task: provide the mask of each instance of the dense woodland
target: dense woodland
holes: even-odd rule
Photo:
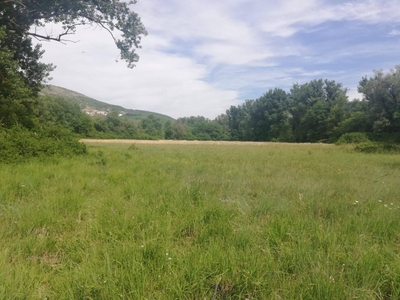
[[[43,52],[39,47],[32,44],[31,26],[42,26],[47,22],[63,22],[66,32],[74,31],[79,24],[96,23],[123,31],[135,27],[139,30],[116,45],[131,68],[139,57],[133,52],[140,42],[140,34],[146,33],[137,15],[129,10],[126,4],[115,2],[110,6],[107,1],[61,1],[46,7],[30,1],[10,1],[0,2],[0,149],[2,161],[17,161],[22,157],[58,155],[73,155],[86,152],[86,147],[78,142],[78,138],[168,139],[244,141],[307,142],[320,142],[333,143],[346,133],[362,133],[371,140],[391,144],[400,142],[400,65],[388,72],[376,71],[372,77],[360,78],[358,90],[364,95],[362,100],[347,99],[347,88],[333,80],[318,79],[303,84],[295,83],[288,92],[279,88],[270,89],[258,99],[245,101],[241,105],[229,107],[225,113],[212,120],[199,116],[188,117],[165,121],[151,115],[139,121],[120,117],[117,111],[110,111],[105,117],[91,117],[83,113],[78,104],[64,98],[38,96],[54,65],[40,63]],[[56,37],[41,37],[58,41],[63,35]],[[49,15],[46,9],[53,9],[55,13]],[[98,17],[95,11],[102,11],[102,16]]]

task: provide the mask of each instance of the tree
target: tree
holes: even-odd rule
[[[326,80],[318,79],[302,85],[294,84],[291,90],[291,105],[290,112],[293,117],[291,121],[294,137],[296,142],[314,142],[320,140],[325,140],[329,137],[329,133],[344,119],[345,107],[347,102],[347,98],[346,94],[348,90],[340,84],[332,80]]]
[[[257,141],[269,141],[273,140],[286,141],[290,141],[291,131],[289,124],[290,115],[288,111],[289,107],[289,101],[287,93],[283,90],[278,88],[271,89],[261,97],[255,100],[251,114],[251,120],[256,142]]]
[[[31,36],[42,40],[67,41],[66,37],[75,33],[78,26],[96,24],[108,31],[121,53],[121,58],[127,62],[129,67],[134,67],[139,58],[135,51],[135,49],[140,47],[141,36],[146,35],[146,30],[139,17],[135,12],[131,11],[130,6],[136,3],[136,0],[125,1],[115,0],[24,0],[6,0],[0,6],[1,16],[6,26],[20,36]],[[44,26],[48,23],[62,24],[62,31],[57,34],[49,35],[39,34],[36,29]],[[114,35],[115,30],[120,33],[120,38]]]
[[[162,124],[159,118],[157,118],[153,115],[148,115],[147,117],[142,120],[141,119],[140,126],[141,128],[145,134],[145,138],[156,139],[162,139],[163,137],[163,129]]]
[[[82,112],[78,104],[68,99],[64,99],[60,97],[55,97],[41,96],[38,100],[37,110],[39,125],[42,127],[55,127],[60,125],[65,128],[75,133],[85,137],[90,136],[94,131],[94,123],[92,118],[86,114]]]
[[[359,84],[358,91],[364,94],[364,98],[369,104],[369,116],[373,125],[374,132],[399,132],[400,128],[400,65],[399,65],[392,69],[385,75],[382,70],[378,71],[374,71],[375,75],[371,78],[363,77]]]
[[[6,38],[6,31],[4,27],[0,27],[0,109],[0,125],[8,128],[18,124],[28,128],[33,127],[34,123],[34,112],[33,108],[35,103],[33,99],[34,93],[21,74],[18,63],[13,58],[15,53],[9,49],[5,42]]]

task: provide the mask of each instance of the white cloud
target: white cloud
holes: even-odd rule
[[[79,92],[96,99],[128,108],[146,110],[162,113],[176,118],[191,115],[201,115],[212,118],[223,112],[236,101],[237,93],[234,91],[219,89],[205,82],[204,79],[207,75],[207,68],[203,65],[198,64],[189,58],[166,54],[156,50],[169,44],[165,39],[148,36],[143,42],[144,49],[140,51],[141,60],[134,69],[128,69],[124,62],[115,63],[118,53],[106,31],[97,30],[80,32],[76,37],[82,41],[75,44],[64,45],[55,43],[46,44],[45,62],[56,62],[57,68],[52,74],[54,78],[51,84],[59,85]]]

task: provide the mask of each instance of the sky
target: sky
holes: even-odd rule
[[[232,105],[236,106],[248,99],[257,99],[270,89],[279,88],[289,91],[294,82],[301,84],[320,78],[334,80],[349,89],[349,100],[362,97],[356,90],[362,76],[373,76],[373,69],[387,71],[400,63],[400,0],[325,1],[321,0],[217,0],[140,0],[130,7],[140,16],[148,32],[141,42],[142,48],[137,50],[140,59],[135,68],[129,69],[124,61],[119,61],[119,53],[109,33],[95,25],[78,28],[77,33],[68,39],[75,41],[63,44],[55,42],[41,42],[45,51],[42,62],[53,63],[58,67],[50,75],[54,78],[48,83],[70,89],[101,101],[131,109],[145,110],[164,114],[174,118],[194,116],[202,116],[212,119],[225,112]],[[57,26],[50,25],[41,32],[57,33]]]

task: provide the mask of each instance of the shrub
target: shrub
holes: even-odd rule
[[[373,142],[369,141],[369,142],[360,143],[355,146],[354,150],[364,153],[378,153],[395,154],[400,153],[400,145],[398,145],[390,143],[381,143]]]
[[[355,144],[366,143],[370,142],[369,138],[368,137],[365,133],[359,132],[353,132],[349,133],[346,133],[341,136],[337,142],[337,144]]]
[[[356,152],[369,153],[378,153],[383,152],[383,150],[381,146],[377,143],[369,141],[367,142],[359,143],[355,146],[354,150],[358,151]]]
[[[78,141],[78,140],[74,135],[64,128],[55,126],[50,128],[41,129],[40,131],[35,132],[19,126],[15,126],[9,129],[0,129],[0,163],[7,163],[23,161],[35,157],[66,156],[71,156],[83,154],[87,152],[86,146]]]

